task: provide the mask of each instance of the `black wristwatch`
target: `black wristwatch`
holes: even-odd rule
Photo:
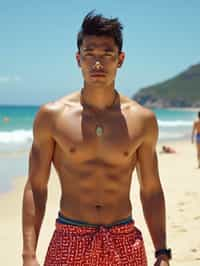
[[[155,252],[155,257],[158,258],[158,256],[162,255],[166,255],[170,261],[171,258],[172,260],[172,254],[171,249],[160,249]]]

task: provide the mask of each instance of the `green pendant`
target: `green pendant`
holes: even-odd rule
[[[103,135],[103,128],[101,126],[97,126],[96,129],[96,135],[99,137]]]

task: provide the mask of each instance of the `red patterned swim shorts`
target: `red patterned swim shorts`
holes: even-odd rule
[[[133,221],[127,224],[114,225],[110,227],[106,227],[101,225],[97,227],[85,226],[80,226],[68,224],[56,223],[56,229],[54,233],[48,249],[44,265],[47,266],[147,266],[147,260],[143,241],[141,233],[134,225]]]

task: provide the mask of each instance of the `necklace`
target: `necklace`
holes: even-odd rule
[[[103,125],[96,125],[96,134],[99,138],[100,137],[103,135],[104,131]]]
[[[103,135],[104,131],[104,126],[101,124],[97,123],[96,126],[95,130],[96,136],[101,137]],[[83,95],[83,89],[81,90],[80,101],[82,105],[90,108],[91,110],[92,108],[92,107],[86,103],[84,102]],[[105,108],[108,109],[114,106],[115,103],[117,98],[118,94],[116,90],[114,90],[115,95],[114,98],[113,102],[107,107]]]

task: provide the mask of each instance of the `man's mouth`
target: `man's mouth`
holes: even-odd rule
[[[99,72],[95,71],[97,72],[92,72],[90,73],[91,77],[105,77],[106,73],[102,71],[97,71]]]

